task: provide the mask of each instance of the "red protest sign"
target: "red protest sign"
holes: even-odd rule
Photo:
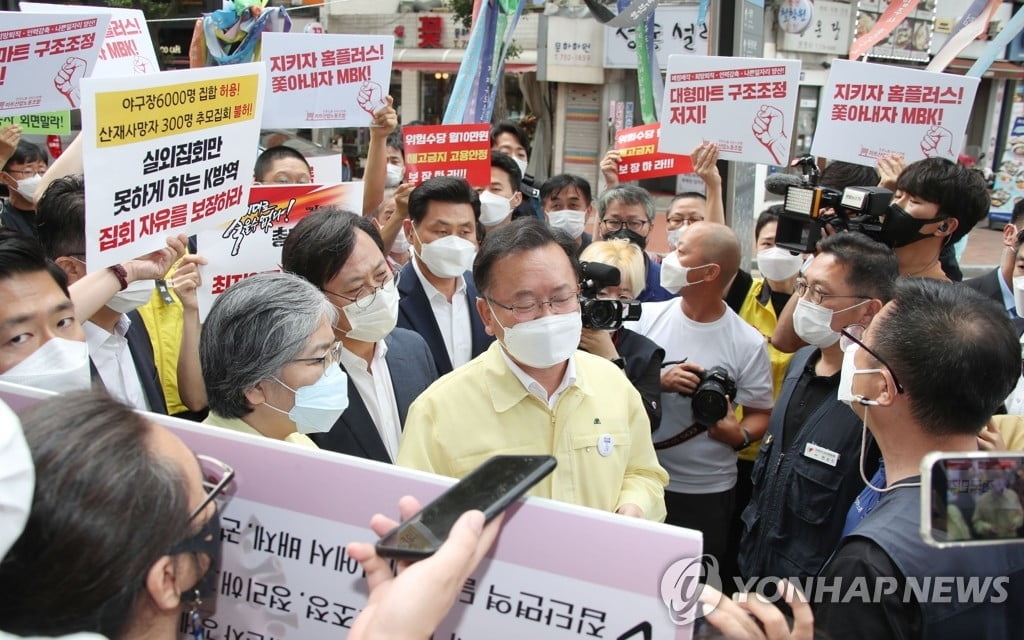
[[[618,168],[618,178],[623,181],[630,181],[690,173],[694,170],[689,156],[668,154],[658,152],[660,129],[660,123],[646,125],[624,129],[617,132],[614,147],[619,151],[621,159]]]
[[[490,182],[490,128],[488,124],[462,124],[458,125],[416,126],[403,127],[403,139],[405,147],[406,182],[417,185],[430,178],[441,176],[452,176],[464,178],[473,186],[486,187]]]

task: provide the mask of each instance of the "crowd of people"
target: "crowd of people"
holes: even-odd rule
[[[820,176],[823,187],[884,186],[894,193],[875,233],[826,229],[813,254],[801,255],[775,245],[781,213],[774,207],[758,216],[753,239],[740,239],[726,223],[716,147],[703,144],[691,156],[706,191],[679,193],[662,214],[648,190],[618,181],[616,151],[602,158],[600,191],[579,175],[531,176],[529,138],[513,122],[494,125],[490,184],[475,186],[448,176],[407,185],[401,138],[391,100],[374,117],[361,212],[322,207],[293,226],[280,253],[281,272],[250,276],[221,293],[201,324],[196,292],[202,282],[203,248],[184,236],[170,237],[165,248],[118,265],[86,264],[85,187],[77,143],[49,168],[45,151],[18,138],[16,126],[0,131],[0,177],[9,190],[0,219],[0,380],[61,393],[20,415],[36,482],[5,527],[0,584],[17,586],[0,606],[0,630],[27,635],[93,632],[112,638],[171,637],[179,614],[201,601],[218,552],[216,495],[231,478],[228,464],[192,455],[174,436],[131,409],[169,414],[223,429],[460,478],[495,454],[553,454],[560,464],[529,494],[703,532],[705,550],[725,578],[915,579],[930,576],[1009,576],[1009,603],[1024,599],[1024,548],[1006,546],[936,552],[920,540],[920,461],[927,452],[1009,448],[1016,422],[992,418],[1022,406],[1021,339],[1024,310],[1015,300],[1013,278],[1024,275],[1024,202],[1004,229],[1005,252],[996,271],[962,285],[949,248],[989,212],[985,183],[973,172],[945,159],[879,161],[878,170],[833,161]],[[795,627],[755,597],[740,607],[727,600],[707,620],[727,637],[958,637],[963,630],[1009,638],[1024,622],[1010,604],[963,602],[952,608],[893,596],[866,603],[815,603],[814,612],[786,587]],[[350,637],[429,637],[500,526],[472,511],[459,521],[441,552],[395,576],[369,544],[349,546],[368,574],[371,598]],[[306,158],[285,146],[263,151],[254,168],[255,183],[309,183]],[[603,324],[585,309],[596,299],[641,308],[639,319]],[[612,266],[620,277],[599,287],[585,281],[581,262]],[[666,218],[669,252],[658,256],[646,247],[657,216]],[[24,449],[14,415],[7,415],[0,446]],[[757,273],[741,269],[746,242],[755,248]],[[371,524],[379,534],[395,523],[381,516]],[[211,488],[199,481],[219,471],[223,482]],[[404,499],[403,517],[418,506]]]

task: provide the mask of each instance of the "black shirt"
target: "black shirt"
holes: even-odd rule
[[[0,224],[5,228],[13,230],[34,239],[37,237],[36,230],[36,219],[34,211],[27,211],[14,207],[9,198],[3,199],[3,207],[0,213]]]
[[[816,374],[815,367],[821,356],[820,349],[809,358],[805,367],[795,385],[790,401],[787,406],[783,426],[783,448],[787,451],[794,437],[805,423],[808,416],[826,400],[830,398],[834,399],[838,387],[841,371],[829,376],[820,376]]]

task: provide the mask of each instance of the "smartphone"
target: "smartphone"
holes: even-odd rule
[[[482,511],[488,523],[553,470],[557,463],[555,457],[544,455],[498,455],[489,459],[416,514],[379,539],[376,545],[377,553],[382,556],[410,560],[422,559],[434,554],[446,539],[452,526],[465,511],[476,509]]]
[[[1017,543],[1024,541],[1024,452],[979,452],[957,453],[935,452],[924,457],[921,467],[921,537],[927,544],[940,548]]]

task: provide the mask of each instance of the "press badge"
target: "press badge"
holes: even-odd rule
[[[602,457],[607,457],[612,454],[614,446],[614,439],[612,435],[608,434],[604,434],[599,437],[597,444],[598,451]]]
[[[812,443],[806,443],[804,450],[803,455],[809,458],[826,464],[833,467],[837,465],[840,454],[828,449]]]

